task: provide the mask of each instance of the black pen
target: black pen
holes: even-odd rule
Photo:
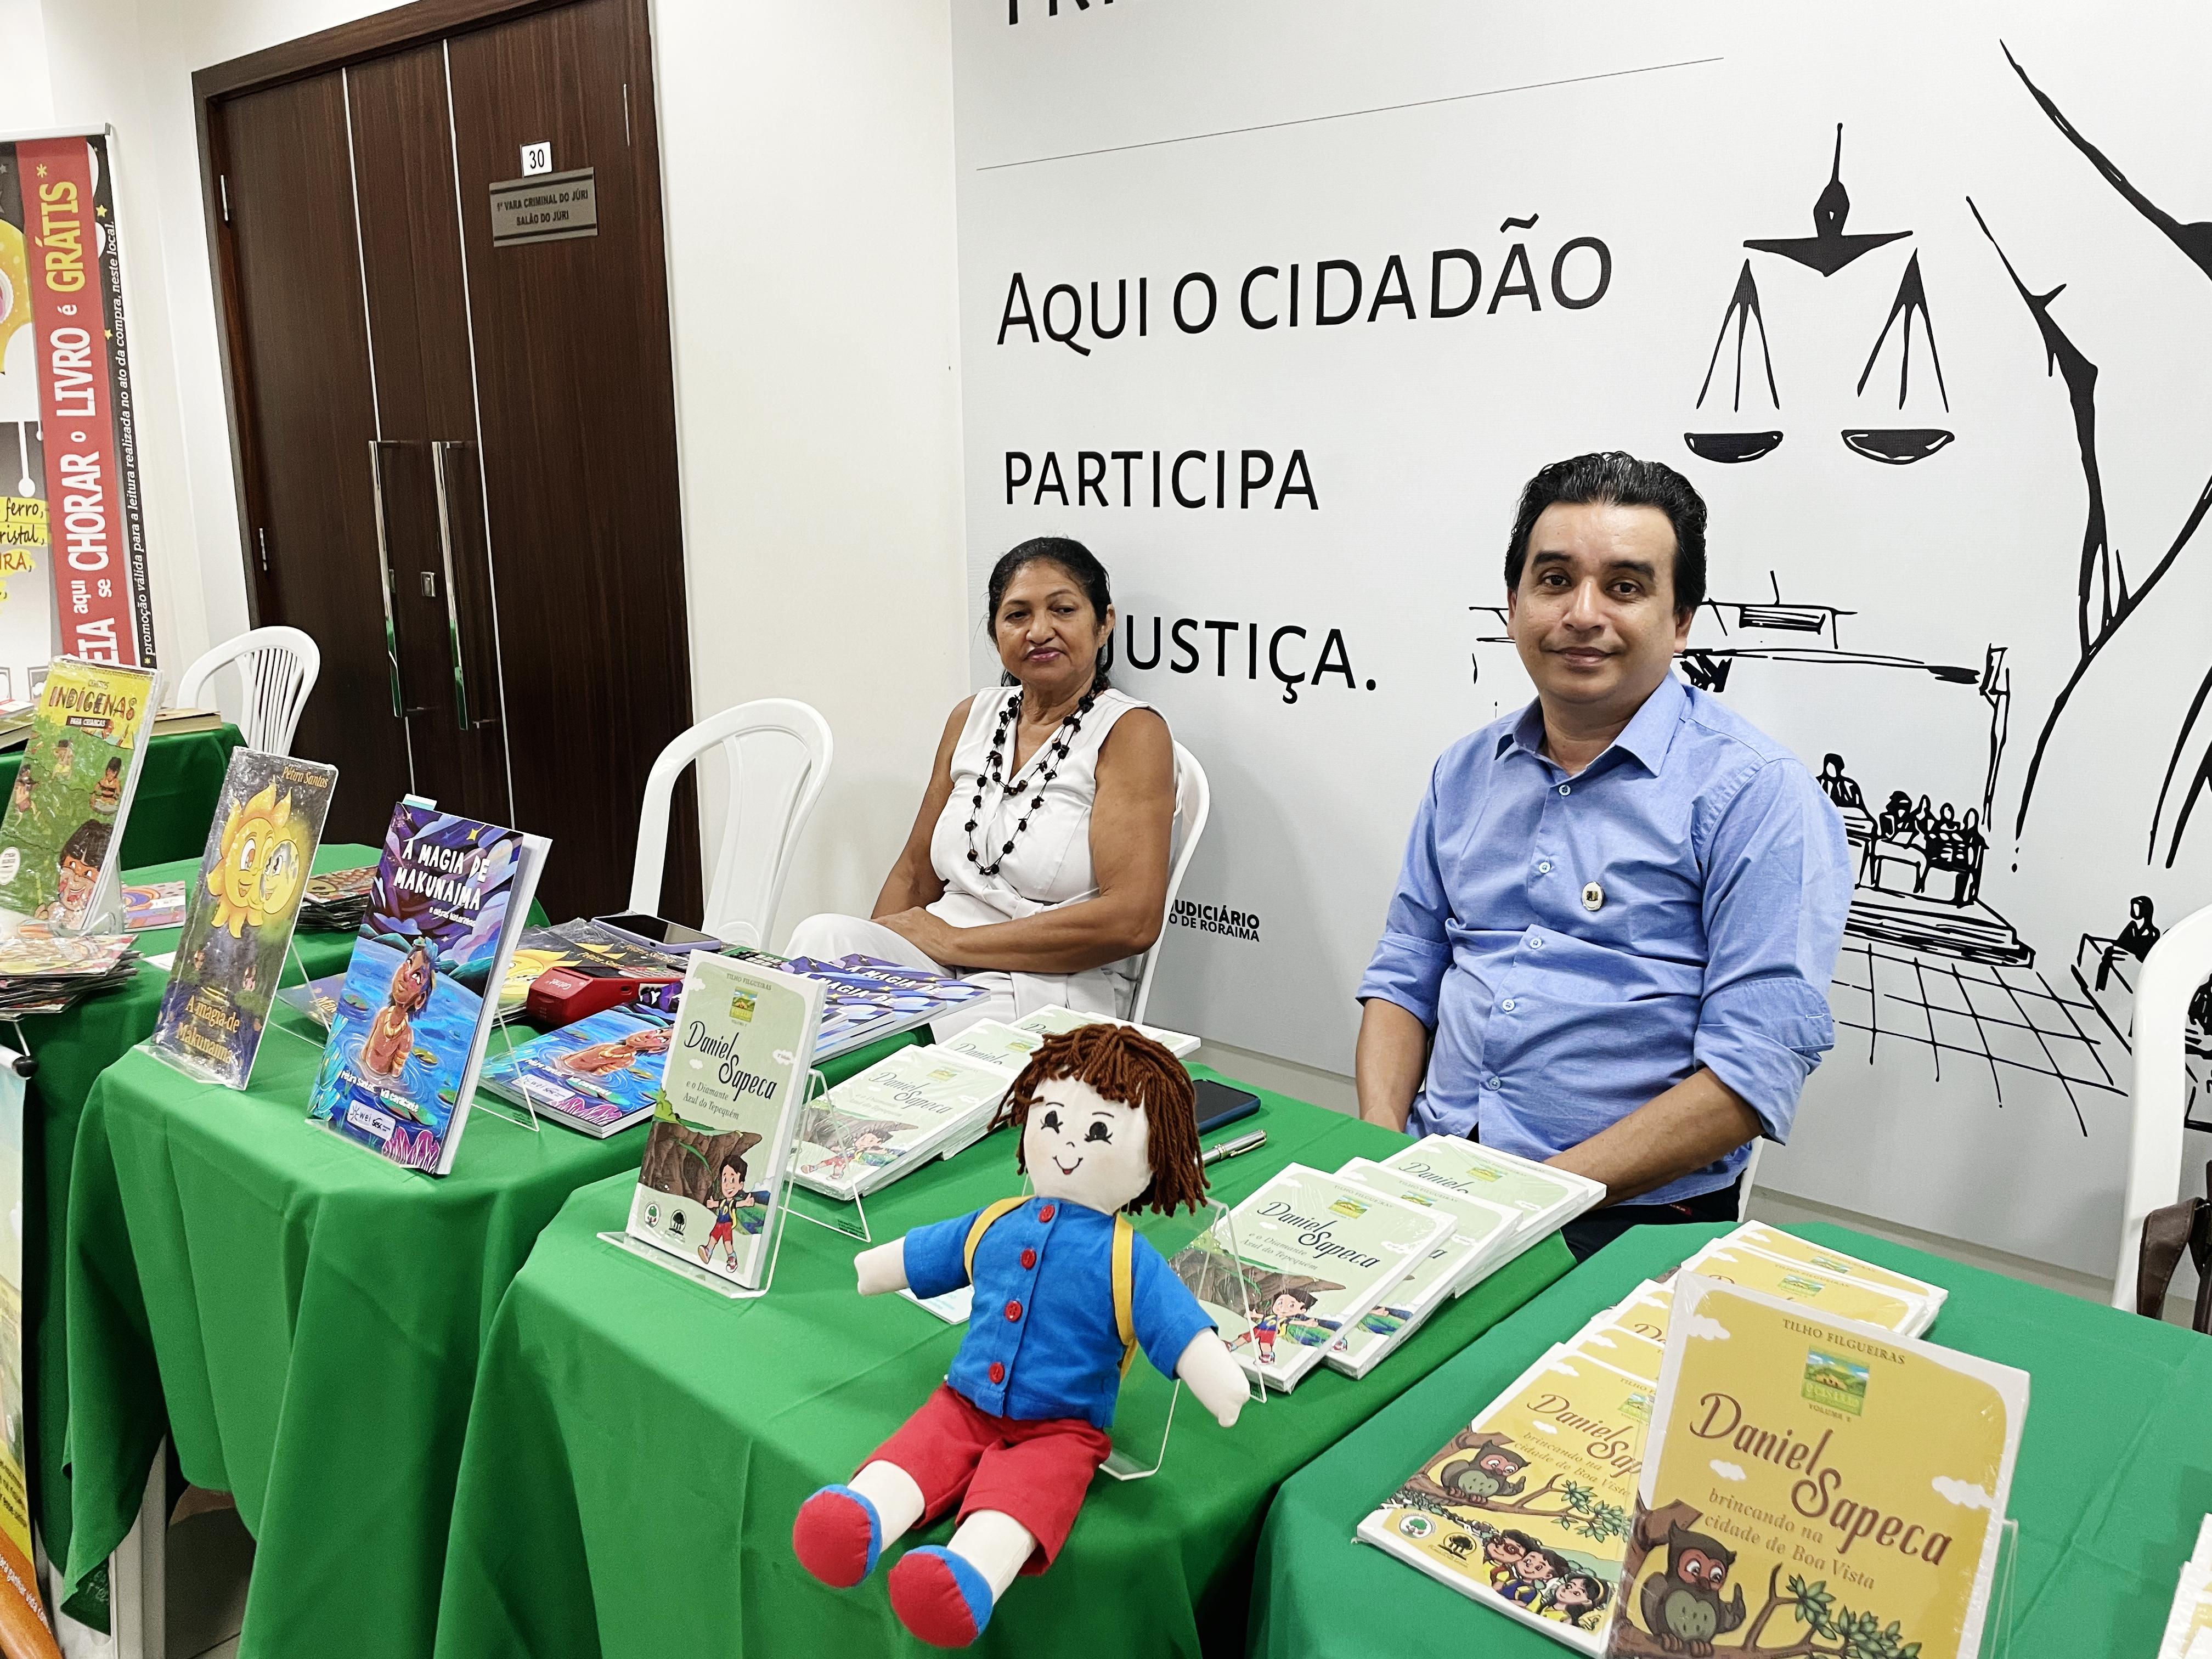
[[[1201,1158],[1201,1166],[1209,1165],[1217,1161],[1236,1157],[1263,1145],[1267,1137],[1264,1130],[1255,1130],[1244,1135],[1224,1142],[1204,1152]]]

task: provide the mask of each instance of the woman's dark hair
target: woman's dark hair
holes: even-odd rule
[[[1555,462],[1540,469],[1522,491],[1507,550],[1504,573],[1509,590],[1517,590],[1534,523],[1547,507],[1556,503],[1652,507],[1665,514],[1673,529],[1676,547],[1672,585],[1676,614],[1696,608],[1705,599],[1706,504],[1686,477],[1662,463],[1639,459],[1621,452],[1600,452]]]
[[[1062,567],[1085,592],[1102,624],[1113,604],[1107,569],[1085,545],[1069,538],[1039,537],[1018,544],[995,563],[987,581],[986,635],[994,639],[997,614],[1006,590],[1016,574],[1030,563],[1047,561]],[[1110,648],[1110,641],[1101,647],[1091,689],[1094,692],[1106,689],[1109,684],[1104,660]],[[1012,673],[1002,674],[1002,684],[1016,683]]]

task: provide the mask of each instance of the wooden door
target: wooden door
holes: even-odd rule
[[[513,823],[495,620],[489,598],[477,414],[442,42],[354,64],[345,71],[354,185],[374,381],[386,538],[416,788],[448,809],[494,823]]]
[[[349,156],[343,75],[334,70],[225,100],[210,111],[210,148],[221,167],[218,264],[228,328],[247,566],[258,621],[297,625],[316,639],[322,653],[320,676],[301,720],[293,750],[341,769],[325,834],[330,839],[379,842],[394,801],[410,787],[404,727],[393,715],[377,544],[371,442],[377,435]]]
[[[452,37],[448,46],[463,239],[473,325],[500,642],[517,822],[555,835],[544,887],[554,911],[605,911],[625,902],[645,776],[661,747],[691,722],[689,654],[659,186],[644,9],[636,0],[579,0]],[[597,234],[494,248],[489,186],[520,176],[522,146],[550,143],[554,172],[594,169]],[[696,918],[699,906],[696,821],[687,789],[673,817],[669,913]]]
[[[654,756],[691,718],[658,159],[644,0],[426,0],[195,75],[207,125],[210,198],[228,204],[213,240],[230,342],[234,426],[256,620],[304,626],[323,644],[325,667],[296,747],[342,768],[332,835],[374,841],[396,797],[410,787],[457,809],[548,835],[555,845],[539,890],[555,915],[604,913],[625,904],[643,782]],[[521,146],[549,143],[556,169],[594,168],[598,234],[569,240],[493,248],[489,186],[521,174]],[[687,781],[672,817],[665,912],[696,921],[701,904],[696,805]]]

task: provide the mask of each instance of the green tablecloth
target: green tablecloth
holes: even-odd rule
[[[126,823],[119,855],[122,869],[200,856],[231,752],[243,744],[243,736],[235,726],[226,725],[216,730],[150,739]],[[0,757],[0,799],[11,791],[25,751],[20,747]]]
[[[440,1659],[656,1659],[927,1652],[896,1624],[879,1575],[852,1592],[830,1591],[804,1574],[789,1551],[793,1514],[808,1492],[849,1474],[942,1380],[962,1334],[901,1297],[860,1299],[854,1286],[854,1242],[798,1222],[788,1226],[773,1288],[764,1298],[734,1304],[596,1237],[623,1224],[631,1183],[619,1179],[578,1192],[541,1237],[493,1322],[462,1462],[437,1639]],[[1131,1483],[1099,1477],[1066,1547],[1049,1572],[1011,1587],[975,1650],[992,1654],[1154,1656],[1242,1653],[1251,1554],[1267,1497],[1284,1478],[1443,1361],[1570,1265],[1564,1244],[1553,1237],[1452,1305],[1362,1382],[1320,1370],[1288,1395],[1251,1405],[1231,1431],[1185,1401],[1160,1474]],[[1405,1144],[1386,1130],[1269,1095],[1259,1115],[1221,1133],[1267,1129],[1267,1146],[1213,1169],[1215,1195],[1233,1204],[1292,1159],[1327,1168]],[[1004,1133],[884,1190],[868,1212],[878,1241],[1018,1190],[1012,1137]],[[1140,1389],[1157,1408],[1170,1390],[1140,1360],[1125,1392],[1120,1433],[1130,1437]]]
[[[1790,1231],[1948,1287],[1952,1293],[1929,1335],[1935,1342],[2029,1370],[2032,1396],[2008,1508],[2021,1527],[2008,1659],[2076,1659],[2154,1655],[2178,1573],[2212,1504],[2212,1342],[2201,1336],[1831,1226],[1811,1224]],[[1255,1585],[1254,1659],[1377,1659],[1445,1653],[1554,1659],[1566,1650],[1352,1538],[1358,1520],[1543,1352],[1643,1279],[1674,1266],[1724,1225],[1638,1229],[1595,1256],[1284,1486],[1267,1520]],[[1984,1651],[2007,1655],[1993,1632]]]
[[[26,1102],[23,1181],[26,1373],[33,1510],[49,1554],[57,1561],[66,1560],[71,1529],[65,1450],[68,1408],[64,1265],[69,1180],[80,1118],[94,1085],[107,1066],[153,1031],[167,975],[149,963],[126,987],[93,998],[59,1015],[26,1018],[21,1025],[27,1047],[40,1064]],[[219,757],[205,781],[189,854],[152,866],[126,868],[131,881],[188,879],[197,872],[224,768]],[[302,933],[295,936],[299,956],[312,977],[342,969],[349,957],[351,933]],[[318,849],[316,870],[343,869],[374,862],[377,850],[363,845],[332,845]],[[146,763],[149,777],[155,774],[155,757],[172,747],[195,745],[213,754],[217,732],[158,740]],[[174,951],[179,929],[143,933],[136,941],[142,955],[160,956]],[[96,1626],[105,1626],[98,1607],[79,1603],[74,1609]],[[144,801],[143,790],[131,822],[135,835]],[[282,983],[297,983],[301,975],[288,964]],[[220,755],[237,745],[234,729]],[[171,834],[185,834],[181,817]]]
[[[429,1653],[453,1486],[484,1329],[538,1232],[575,1187],[609,1176],[629,1182],[641,1161],[644,1126],[599,1141],[550,1124],[536,1133],[492,1114],[479,1097],[449,1176],[405,1171],[304,1118],[320,1046],[271,1031],[246,1092],[195,1083],[140,1049],[124,1054],[94,1086],[77,1130],[65,1249],[71,1510],[66,1579],[72,1587],[99,1566],[129,1531],[160,1439],[171,1435],[188,1480],[232,1494],[258,1547],[240,1651],[271,1659]],[[895,1038],[823,1068],[835,1079],[912,1037]]]

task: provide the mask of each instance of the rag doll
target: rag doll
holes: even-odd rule
[[[908,1289],[923,1297],[974,1285],[969,1326],[944,1384],[845,1484],[825,1486],[805,1501],[793,1524],[793,1549],[807,1571],[836,1588],[858,1585],[893,1540],[958,1505],[958,1524],[948,1545],[908,1548],[890,1568],[886,1583],[894,1613],[915,1637],[941,1648],[972,1644],[1018,1574],[1044,1571],[1060,1549],[1111,1443],[1108,1436],[1121,1380],[1139,1348],[1162,1373],[1180,1378],[1224,1427],[1233,1425],[1249,1393],[1244,1376],[1195,1298],[1121,1212],[1197,1207],[1205,1192],[1190,1079],[1169,1052],[1131,1026],[1099,1023],[1048,1038],[1010,1089],[993,1127],[1012,1124],[1035,1193],[918,1230],[855,1257],[862,1295]]]

